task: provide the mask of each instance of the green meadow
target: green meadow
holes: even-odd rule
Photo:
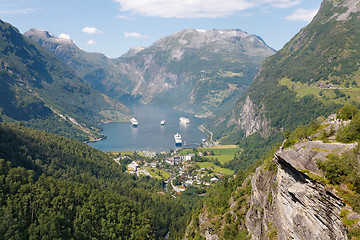
[[[222,173],[226,175],[232,175],[234,174],[234,170],[223,168],[220,167],[215,165],[213,162],[197,162],[197,163],[200,167],[201,168],[212,168],[213,170],[213,172],[220,173]]]

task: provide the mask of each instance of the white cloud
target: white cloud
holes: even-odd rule
[[[84,27],[82,30],[82,32],[90,34],[100,34],[104,33],[102,31],[97,29],[94,27]]]
[[[131,37],[140,38],[149,38],[149,36],[140,34],[141,33],[131,32],[124,32],[124,37],[127,38]]]
[[[278,8],[287,8],[300,4],[302,0],[253,0],[253,2],[257,3],[257,6],[262,6]]]
[[[234,14],[237,12],[256,7],[263,7],[286,8],[299,4],[302,0],[221,0],[223,1],[215,0],[181,0],[183,1],[175,0],[112,0],[119,3],[121,12],[133,15],[138,15],[152,17],[175,18],[201,18],[208,17],[206,18],[226,17]],[[120,15],[122,19],[124,15]]]
[[[299,21],[310,22],[317,13],[318,11],[318,9],[306,9],[300,8],[296,10],[295,10],[292,14],[286,17],[286,20],[291,21]]]
[[[89,45],[94,45],[97,43],[93,40],[89,40],[89,42],[88,40],[86,44]]]
[[[71,38],[69,34],[61,33],[59,36],[59,38],[67,40],[71,40]]]
[[[254,6],[255,5],[247,0],[225,0],[221,1],[215,0],[185,0],[181,1],[177,0],[113,0],[120,4],[120,11],[129,13],[133,15],[139,15],[152,17],[175,18],[188,18],[217,17],[224,17],[232,14],[236,11],[244,10]]]
[[[21,9],[14,9],[4,10],[0,10],[0,14],[27,14],[33,12],[37,11],[36,10],[32,8],[25,8]]]

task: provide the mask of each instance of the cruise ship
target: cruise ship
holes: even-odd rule
[[[132,124],[132,126],[137,127],[138,123],[137,119],[133,117],[134,118],[130,118],[132,119],[130,120]]]
[[[189,119],[184,117],[180,117],[180,119],[179,117],[180,123],[187,124],[191,121]]]
[[[177,132],[174,136],[175,144],[177,147],[181,147],[182,145],[182,139],[180,134],[178,133]]]

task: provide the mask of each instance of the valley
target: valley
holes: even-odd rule
[[[219,110],[231,107],[239,96],[249,87],[263,60],[267,57],[275,53],[261,38],[239,30],[217,29],[202,31],[194,29],[186,29],[158,40],[148,48],[141,48],[137,51],[128,53],[118,58],[112,59],[100,54],[88,53],[80,49],[71,41],[61,39],[44,30],[31,29],[24,34],[55,54],[85,80],[89,82],[97,90],[118,100],[125,96],[140,100],[144,103],[165,106],[207,117],[213,117]]]
[[[261,37],[238,29],[213,28],[207,29],[170,27],[177,30],[168,35],[159,37],[146,47],[134,47],[121,56],[111,58],[101,53],[84,51],[80,46],[86,42],[88,50],[120,29],[114,29],[115,22],[102,29],[80,26],[80,19],[56,33],[32,27],[23,34],[10,23],[0,20],[0,239],[159,239],[232,240],[317,239],[322,240],[343,239],[360,240],[360,41],[360,0],[323,0],[319,9],[305,10],[297,7],[305,6],[303,1],[253,1],[246,7],[243,1],[231,3],[242,6],[246,11],[237,11],[220,21],[225,23],[237,18],[240,12],[243,19],[252,20],[253,9],[273,17],[278,12],[282,22],[303,21],[304,16],[314,12],[313,18],[278,51],[268,46]],[[121,6],[119,11],[130,15],[118,15],[115,19],[123,24],[123,39],[110,36],[119,45],[122,39],[136,43],[154,37],[144,33],[130,32],[145,12],[135,10],[121,1],[111,1]],[[188,17],[184,15],[176,17],[176,22],[201,23],[202,17]],[[276,28],[279,23],[274,22],[268,30],[274,36],[285,30]],[[74,41],[64,30],[76,29],[79,34]],[[219,16],[212,15],[205,20],[213,23],[219,21]],[[287,16],[279,14],[289,8],[294,12]],[[159,17],[148,14],[149,23]],[[107,19],[103,16],[97,19],[98,24]],[[174,24],[173,17],[166,16],[166,20]],[[149,32],[154,26],[161,32],[160,25],[149,26]],[[201,11],[205,11],[213,4],[209,3]]]

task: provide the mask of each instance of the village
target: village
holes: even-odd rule
[[[186,149],[175,151],[158,153],[145,151],[139,152],[116,153],[114,159],[118,164],[127,166],[125,170],[128,174],[136,175],[138,177],[146,176],[164,181],[164,190],[175,195],[180,194],[187,189],[192,188],[196,188],[199,190],[203,190],[221,180],[226,176],[233,176],[234,172],[230,169],[222,168],[221,164],[231,160],[236,152],[240,150],[235,146],[222,146],[224,147],[210,148]]]

